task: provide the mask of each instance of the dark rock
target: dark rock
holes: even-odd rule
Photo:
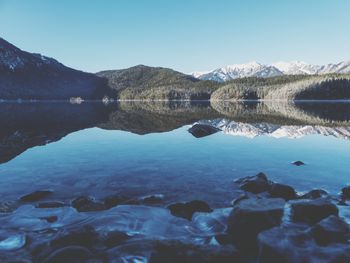
[[[211,135],[212,134],[216,133],[220,131],[222,131],[218,128],[214,127],[210,125],[202,124],[195,124],[188,130],[194,137],[199,138]]]
[[[62,202],[56,201],[52,201],[50,202],[42,202],[36,205],[37,208],[58,208],[63,207],[66,205]]]
[[[305,165],[305,163],[301,161],[296,161],[291,163],[296,166],[300,166]]]
[[[240,256],[238,252],[232,245],[222,246],[209,246],[211,245],[200,246],[185,244],[178,241],[158,241],[154,246],[154,250],[151,255],[149,262],[152,263],[218,263],[216,262],[225,263],[235,263],[242,262]]]
[[[103,240],[103,244],[109,248],[111,248],[119,245],[130,238],[130,236],[123,232],[116,231],[114,232],[110,232],[106,233],[102,239]]]
[[[90,225],[86,225],[78,229],[70,230],[66,230],[60,233],[59,233],[58,237],[57,237],[51,241],[50,242],[51,247],[57,248],[61,247],[70,246],[81,246],[89,248],[92,247],[98,242],[99,238],[98,234]]]
[[[325,197],[329,196],[328,195],[328,194],[325,190],[319,189],[315,189],[308,192],[309,193],[304,194],[299,197],[301,199],[317,199]]]
[[[234,206],[236,205],[243,200],[249,199],[251,197],[246,193],[244,193],[238,196],[238,197],[231,201],[231,205]]]
[[[274,262],[283,263],[317,262],[324,263],[341,263],[350,262],[350,246],[343,244],[333,244],[325,247],[317,245],[308,231],[295,227],[288,226],[288,228],[276,227],[258,234],[259,253],[257,262],[262,263],[270,263]]]
[[[5,202],[0,202],[0,213],[9,213],[14,211],[18,206],[19,205],[15,202],[9,201],[3,201]]]
[[[219,234],[215,236],[215,240],[221,245],[224,245],[233,244],[233,241],[231,235],[226,233],[222,233],[224,234]]]
[[[296,197],[296,193],[293,187],[286,185],[277,183],[273,183],[271,186],[271,187],[268,192],[272,197],[281,198],[288,200],[295,199]]]
[[[142,198],[141,201],[145,204],[154,204],[161,203],[163,201],[164,197],[164,195],[160,194],[155,194],[157,195],[153,195],[147,196]]]
[[[58,217],[56,216],[50,216],[46,217],[42,217],[39,219],[45,220],[49,223],[53,223],[57,221],[58,219]]]
[[[40,201],[40,200],[45,198],[53,193],[52,191],[46,190],[38,190],[40,191],[36,191],[29,194],[21,197],[20,200],[23,202],[35,202]]]
[[[234,243],[238,249],[248,250],[252,252],[256,251],[257,246],[256,243],[256,236],[262,231],[280,225],[283,216],[285,201],[280,198],[269,198],[265,199],[251,199],[243,200],[234,207],[228,219],[228,232],[232,237]]]
[[[264,173],[259,173],[258,175],[252,176],[247,177],[236,180],[235,182],[239,184],[240,188],[241,189],[245,191],[250,192],[256,194],[268,191],[269,190],[271,186],[271,182],[269,181]]]
[[[81,196],[72,201],[72,207],[74,207],[77,211],[82,212],[97,211],[101,211],[106,209],[105,205],[102,203],[97,202],[91,197],[85,196]]]
[[[43,263],[85,263],[91,256],[91,254],[89,250],[83,247],[77,246],[69,246],[57,250],[52,253]]]
[[[190,202],[184,203],[178,203],[170,205],[168,207],[172,215],[190,220],[191,220],[194,213],[197,212],[212,212],[212,210],[208,204],[206,202],[198,200],[195,200]]]
[[[126,203],[128,200],[129,199],[123,196],[117,195],[111,195],[113,196],[109,196],[105,198],[104,198],[103,202],[106,209],[109,209],[118,205]]]
[[[325,246],[331,243],[346,243],[350,238],[350,229],[347,223],[340,218],[332,215],[324,219],[310,229],[311,234],[319,245]]]
[[[303,222],[307,223],[312,224],[316,223],[325,218],[331,215],[338,216],[338,210],[337,206],[330,201],[325,199],[318,199],[314,200],[299,200],[291,202],[291,217],[294,222]]]
[[[350,186],[345,186],[347,187],[342,188],[342,198],[346,199],[350,199]]]

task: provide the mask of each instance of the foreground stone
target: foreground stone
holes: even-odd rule
[[[195,200],[190,202],[184,203],[178,203],[170,205],[168,207],[172,215],[190,220],[191,220],[194,213],[197,212],[206,212],[208,213],[213,211],[207,203],[199,200]]]
[[[345,221],[338,217],[332,215],[324,219],[310,229],[311,234],[315,240],[319,245],[324,246],[328,245],[332,243],[347,243],[350,238],[350,229],[348,225]]]
[[[288,228],[276,227],[258,234],[259,253],[257,259],[257,263],[272,263],[276,262],[281,263],[296,263],[305,262],[330,263],[343,263],[350,262],[350,246],[347,244],[343,244],[333,243],[328,246],[318,246],[308,230],[297,226],[289,226]]]
[[[328,196],[328,194],[325,190],[319,189],[314,189],[310,191],[300,196],[299,195],[299,199],[316,199],[323,198]]]
[[[245,191],[250,192],[256,194],[264,192],[269,191],[271,187],[271,183],[267,178],[267,177],[264,173],[260,173],[254,176],[250,176],[236,180],[235,183],[238,183],[240,188],[241,189]]]
[[[278,198],[282,198],[286,200],[288,200],[295,199],[297,196],[295,191],[293,187],[286,185],[277,183],[273,183],[270,188],[268,192],[272,197]]]
[[[105,205],[102,203],[96,202],[92,197],[86,196],[82,196],[77,198],[72,201],[72,207],[74,207],[77,211],[82,212],[97,211],[101,211],[106,209]]]
[[[337,206],[330,201],[326,199],[318,199],[314,200],[302,200],[292,201],[291,206],[291,217],[294,222],[302,222],[310,224],[314,224],[331,215],[339,216],[338,215],[339,212]]]
[[[218,132],[221,131],[219,128],[214,127],[210,125],[200,124],[195,124],[188,130],[194,137],[199,138],[205,137]]]
[[[252,252],[256,250],[257,246],[256,242],[256,238],[259,233],[270,228],[280,225],[283,217],[285,202],[282,198],[266,198],[264,199],[251,199],[243,200],[234,207],[228,219],[228,232],[231,236],[234,244],[236,245],[238,249],[248,250]]]
[[[45,198],[53,193],[52,191],[48,190],[38,190],[40,191],[36,191],[29,194],[21,197],[20,200],[20,201],[25,202],[35,202],[40,201],[40,200]]]

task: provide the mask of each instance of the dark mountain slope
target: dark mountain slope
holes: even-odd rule
[[[51,58],[23,51],[1,38],[0,39],[0,99],[68,99],[72,97],[81,97],[84,99],[97,99],[101,98],[105,95],[110,95],[110,91],[107,87],[105,80],[97,77],[93,74],[83,72],[69,68]]]

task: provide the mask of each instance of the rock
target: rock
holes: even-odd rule
[[[236,198],[231,201],[231,205],[234,206],[236,205],[243,200],[245,200],[251,198],[247,193],[244,193],[240,195]]]
[[[258,175],[252,176],[247,177],[236,180],[235,182],[239,184],[240,188],[241,189],[245,191],[250,192],[256,194],[268,191],[269,190],[271,186],[271,182],[269,181],[264,173],[259,173]]]
[[[170,205],[168,207],[172,215],[190,220],[191,220],[194,213],[197,212],[208,212],[208,213],[213,211],[207,203],[203,201],[197,200],[195,200],[190,202],[184,203],[178,203]]]
[[[141,201],[145,204],[154,204],[161,203],[163,201],[164,197],[164,195],[160,194],[154,194],[156,195],[152,195],[141,198]]]
[[[315,189],[313,190],[312,190],[307,193],[300,196],[299,195],[299,199],[317,199],[325,197],[329,196],[328,195],[328,194],[325,190],[319,189]]]
[[[26,236],[23,234],[13,234],[8,237],[4,238],[5,239],[0,240],[0,251],[7,251],[16,250],[22,248],[26,243]]]
[[[95,202],[93,198],[91,197],[85,196],[81,196],[72,201],[72,207],[73,207],[79,212],[99,211],[105,210],[106,208],[104,204],[103,203]]]
[[[68,246],[80,246],[89,248],[94,246],[98,241],[99,239],[98,235],[94,229],[94,228],[89,225],[86,225],[78,229],[70,230],[71,231],[66,230],[58,235],[59,236],[52,240],[50,242],[51,247],[58,248]]]
[[[56,201],[52,201],[50,202],[42,202],[36,205],[37,208],[56,208],[63,207],[66,205],[62,202]]]
[[[294,222],[303,222],[311,224],[314,224],[331,215],[338,216],[338,210],[337,206],[330,201],[325,199],[318,199],[314,200],[297,200],[291,202],[291,217]]]
[[[238,249],[248,250],[252,252],[256,251],[257,246],[256,243],[256,236],[262,231],[280,225],[283,216],[285,201],[280,198],[269,198],[265,199],[251,199],[243,200],[234,207],[228,219],[228,232],[232,237],[234,243]]]
[[[194,137],[199,138],[211,135],[212,134],[216,133],[220,131],[222,131],[218,128],[214,127],[210,125],[202,124],[195,124],[188,130]]]
[[[298,227],[294,227],[288,226],[288,228],[276,227],[258,234],[259,253],[257,262],[262,263],[273,263],[271,262],[286,263],[315,262],[320,263],[335,263],[350,262],[350,246],[343,244],[332,244],[329,246],[318,246],[315,242],[310,234],[305,229],[301,229]]]
[[[268,192],[272,197],[281,198],[288,200],[295,199],[296,197],[296,193],[293,187],[286,185],[277,183],[273,183],[271,186],[271,187]]]
[[[106,209],[109,209],[118,205],[126,203],[128,200],[129,199],[123,196],[115,195],[111,195],[113,196],[109,196],[105,198],[104,198],[103,202]]]
[[[237,263],[242,261],[238,252],[232,245],[220,246],[212,246],[208,245],[198,246],[189,244],[185,244],[178,241],[157,241],[154,246],[154,250],[150,256],[149,263],[214,263],[218,262],[223,263]]]
[[[23,202],[35,202],[40,201],[40,200],[45,198],[53,193],[52,191],[48,190],[38,190],[40,191],[36,191],[29,194],[21,197],[20,200]]]
[[[57,221],[58,219],[58,217],[56,216],[50,216],[46,217],[42,217],[39,219],[45,220],[49,223],[53,223]]]
[[[342,198],[345,199],[350,199],[350,186],[345,186],[347,187],[342,188]]]
[[[295,161],[291,163],[296,166],[300,166],[305,165],[305,163],[301,161]]]
[[[91,254],[89,250],[83,247],[77,246],[69,246],[57,250],[52,253],[43,263],[85,263],[91,256]]]
[[[331,243],[346,243],[350,238],[350,229],[347,223],[340,218],[332,215],[324,219],[310,229],[311,234],[319,245],[325,246]]]
[[[130,238],[130,236],[123,232],[115,231],[113,232],[109,232],[105,234],[102,238],[103,242],[103,244],[109,248],[111,248],[119,245]]]

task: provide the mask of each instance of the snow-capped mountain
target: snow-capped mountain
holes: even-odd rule
[[[347,61],[336,64],[320,65],[314,65],[310,64],[300,61],[293,61],[289,62],[277,62],[270,65],[266,65],[255,62],[251,62],[246,64],[237,64],[224,67],[220,68],[207,72],[199,72],[191,73],[194,77],[205,80],[211,80],[219,82],[223,82],[238,78],[249,77],[270,77],[284,75],[297,75],[302,74],[306,75],[321,74],[333,73],[346,74],[350,74],[350,61]]]
[[[234,136],[241,136],[245,137],[252,138],[260,136],[267,136],[275,138],[300,138],[309,135],[315,135],[332,136],[337,138],[350,140],[350,128],[344,127],[336,127],[314,126],[310,125],[302,126],[295,125],[291,126],[284,125],[280,125],[265,123],[247,123],[237,122],[225,119],[215,119],[217,120],[204,121],[200,121],[197,123],[203,124],[210,125],[223,131],[223,133]]]
[[[222,82],[238,78],[247,77],[269,77],[283,75],[283,73],[273,66],[263,65],[256,62],[251,62],[246,64],[237,64],[231,65],[208,72],[201,75],[198,73],[192,75],[196,77],[205,80],[212,80]]]

